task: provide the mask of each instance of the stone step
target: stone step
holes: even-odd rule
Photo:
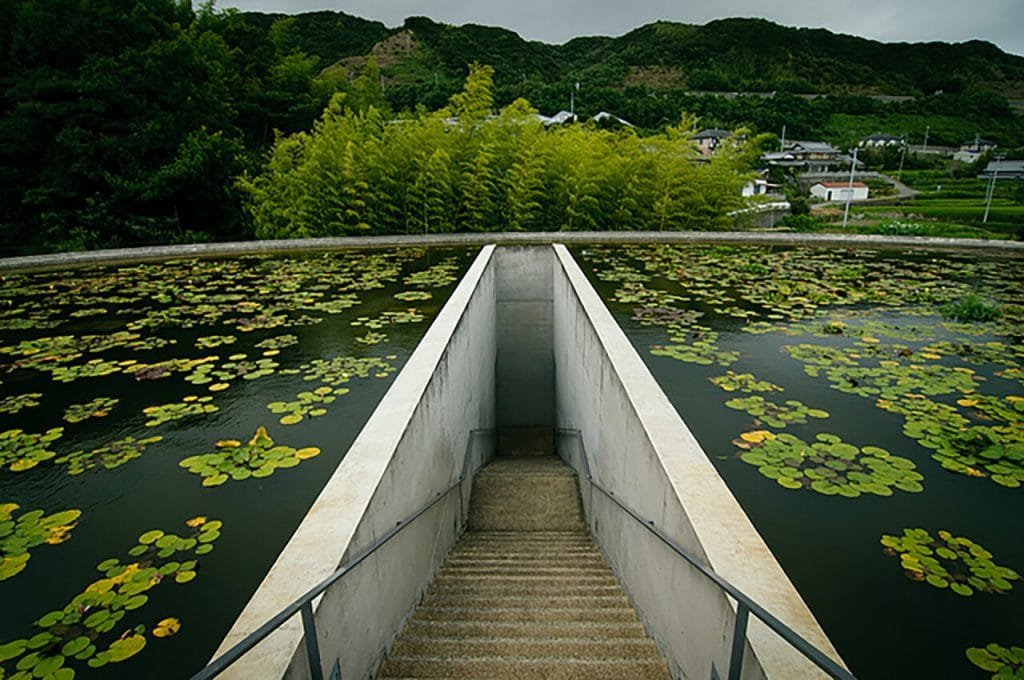
[[[596,583],[548,582],[531,582],[503,583],[492,581],[465,581],[448,584],[440,584],[431,588],[430,592],[448,598],[457,596],[470,597],[509,597],[532,596],[559,597],[575,597],[588,596],[605,597],[611,595],[622,595],[621,587],[613,580],[609,582]]]
[[[482,470],[474,479],[467,524],[468,530],[511,530],[518,531],[541,530],[571,530],[578,529],[584,524],[576,479],[572,473],[559,472],[524,474],[518,465],[505,465],[493,463]],[[568,470],[559,460],[558,465]]]
[[[453,567],[461,567],[493,568],[522,566],[526,568],[533,566],[545,566],[551,568],[561,567],[590,566],[596,565],[604,567],[606,563],[602,555],[595,553],[583,553],[572,555],[546,555],[528,554],[512,555],[501,553],[492,555],[456,554],[450,555],[446,564]]]
[[[576,638],[549,639],[516,637],[512,638],[470,639],[404,636],[391,649],[391,654],[396,657],[413,657],[417,656],[454,658],[471,657],[518,657],[538,658],[567,657],[581,659],[603,659],[656,658],[657,649],[653,641],[646,639],[622,639],[614,638],[599,640]]]
[[[388,654],[378,677],[525,679],[534,678],[669,678],[667,664],[662,660],[609,566],[585,528],[575,474],[557,458],[499,459],[475,477],[467,527]]]
[[[508,606],[542,608],[546,607],[565,608],[591,607],[596,608],[629,608],[631,605],[620,589],[618,594],[608,595],[597,594],[593,595],[507,595],[497,594],[465,595],[457,593],[449,593],[428,589],[421,603],[430,606],[495,607]]]
[[[536,474],[571,477],[575,477],[575,472],[559,458],[555,456],[537,456],[525,458],[498,458],[478,472],[475,478],[482,476],[490,476],[506,474],[517,475],[529,475]]]
[[[413,612],[412,621],[504,622],[526,623],[532,622],[640,622],[633,608],[601,608],[553,606],[538,609],[530,606],[517,606],[513,603],[506,601],[499,606],[482,608],[463,605],[459,606],[433,606],[421,605]]]
[[[502,543],[492,542],[472,542],[458,548],[451,553],[452,557],[473,556],[504,557],[508,556],[525,557],[535,556],[540,557],[548,557],[561,555],[580,556],[601,556],[595,545],[589,544],[563,541],[559,542],[548,541],[535,543],[527,542],[517,544],[513,542]]]
[[[666,662],[660,659],[579,659],[570,657],[543,659],[508,657],[489,658],[397,657],[387,659],[378,677],[395,678],[401,677],[430,678],[485,678],[491,680],[528,680],[543,678],[553,680],[585,679],[590,680],[604,680],[628,678],[632,680],[665,679],[670,678]]]
[[[475,638],[513,638],[518,637],[547,639],[580,638],[591,640],[616,639],[647,639],[646,629],[639,622],[619,621],[611,622],[575,621],[533,621],[526,625],[517,622],[483,621],[412,620],[402,634],[419,637],[456,638],[468,639]]]
[[[545,592],[572,589],[588,590],[592,592],[609,588],[614,589],[621,588],[614,576],[609,574],[601,576],[567,576],[556,579],[529,576],[523,577],[518,576],[512,577],[501,575],[480,577],[471,579],[459,576],[438,575],[431,587],[448,592],[452,592],[460,589],[484,592],[536,590]]]
[[[587,576],[603,576],[612,571],[604,564],[585,563],[578,566],[554,566],[525,564],[514,566],[503,564],[496,566],[480,566],[456,564],[443,567],[437,572],[439,576],[452,576],[456,575],[469,576],[499,576],[505,573],[510,576],[530,576],[558,578],[572,575],[576,573]]]

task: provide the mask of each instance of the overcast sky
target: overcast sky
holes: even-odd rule
[[[906,42],[986,40],[1013,54],[1024,55],[1024,0],[785,0],[690,0],[348,0],[218,0],[217,8],[235,7],[248,11],[281,12],[293,13],[329,9],[384,22],[388,26],[400,25],[406,16],[425,15],[437,21],[454,24],[475,23],[506,27],[529,39],[558,44],[580,35],[621,35],[637,27],[659,19],[700,24],[723,17],[763,17],[783,25],[817,27],[888,42]]]

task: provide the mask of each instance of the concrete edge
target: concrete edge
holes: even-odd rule
[[[272,617],[330,575],[356,546],[351,544],[422,398],[455,330],[461,321],[491,260],[494,248],[490,246],[482,249],[409,358],[260,584],[218,647],[211,660],[223,654]],[[252,650],[261,650],[261,663],[247,662],[248,655],[241,658],[224,673],[225,678],[284,677],[302,639],[302,627],[297,615]],[[310,554],[324,556],[319,562],[309,561]],[[272,659],[274,666],[269,666],[265,659]]]
[[[908,237],[873,235],[805,234],[785,232],[724,231],[641,232],[515,232],[377,236],[229,242],[125,248],[0,258],[0,271],[9,272],[67,269],[93,265],[215,257],[340,251],[348,249],[423,246],[483,246],[489,244],[582,244],[587,243],[620,244],[672,243],[800,246],[971,251],[980,251],[1003,255],[1024,256],[1024,242],[930,237]]]
[[[698,442],[564,244],[554,244],[556,255],[603,347],[605,353],[625,391],[632,407],[673,488],[676,499],[689,519],[712,569],[738,588],[839,664],[845,664],[819,623]],[[748,641],[770,678],[772,660],[787,655],[801,656],[766,626],[754,620],[748,632]]]

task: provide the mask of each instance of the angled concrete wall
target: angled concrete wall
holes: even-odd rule
[[[222,653],[326,577],[355,552],[361,550],[457,479],[472,430],[496,430],[503,434],[506,454],[551,440],[557,427],[580,431],[595,479],[828,655],[839,657],[776,560],[564,246],[485,247],[417,348],[221,646]],[[726,677],[736,606],[714,585],[584,482],[581,489],[589,526],[677,678]],[[321,597],[315,608],[325,678],[337,660],[344,679],[370,676],[460,533],[470,486],[431,509]],[[309,674],[297,616],[228,670],[230,678],[306,678]],[[763,625],[751,619],[743,678],[815,678],[815,668]],[[579,470],[580,447],[565,446],[560,453]],[[494,448],[476,448],[471,465],[478,467]]]
[[[494,259],[496,274],[496,311],[497,329],[496,400],[499,455],[527,455],[552,452],[555,411],[553,342],[552,269],[553,261],[550,246],[506,246],[497,248]]]
[[[594,478],[706,564],[835,660],[840,658],[803,600],[574,260],[563,246],[554,246],[554,341],[558,427],[580,431]],[[581,486],[589,527],[677,677],[703,679],[726,675],[736,607],[718,588],[597,491],[591,494],[585,481]],[[751,616],[743,678],[808,678],[822,675],[811,663]],[[565,450],[561,453],[579,470],[579,452]]]
[[[344,562],[451,485],[459,476],[472,431],[494,428],[496,333],[493,246],[483,249],[402,370],[217,651],[217,657],[335,571]],[[363,678],[372,673],[459,534],[471,482],[464,484],[464,497],[455,491],[414,522],[320,597],[315,608],[324,677],[328,677],[337,660],[343,678]],[[301,640],[301,622],[297,616],[228,669],[222,678],[308,678],[309,670]]]

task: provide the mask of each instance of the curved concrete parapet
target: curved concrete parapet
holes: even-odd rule
[[[554,269],[554,344],[558,426],[580,432],[594,478],[675,541],[835,661],[840,658],[823,630],[708,458],[568,251],[556,245],[557,264]],[[610,501],[582,487],[589,527],[678,678],[726,677],[737,605],[717,587]],[[742,678],[812,678],[824,674],[762,623],[751,620]],[[579,469],[579,455],[561,451]]]
[[[982,251],[998,254],[1024,256],[1024,242],[970,239],[868,235],[812,234],[749,231],[729,232],[516,232],[321,238],[261,241],[248,241],[114,249],[5,258],[0,258],[0,271],[15,271],[61,269],[91,265],[190,258],[208,258],[250,255],[323,252],[359,248],[412,246],[460,246],[475,247],[492,244],[676,243],[702,243],[895,249],[959,250]]]

